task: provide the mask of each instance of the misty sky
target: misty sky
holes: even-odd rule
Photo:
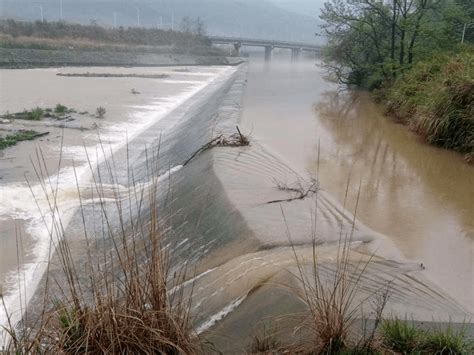
[[[319,14],[319,10],[323,5],[326,0],[269,0],[280,7],[292,11],[311,16],[316,16]]]
[[[319,29],[319,11],[325,0],[61,0],[0,0],[0,17],[24,20],[38,20],[43,16],[46,21],[57,21],[61,19],[66,21],[87,24],[92,22],[105,26],[131,26],[138,25],[147,27],[178,28],[183,17],[200,17],[206,25],[207,32],[212,35],[222,35],[238,37],[277,39],[299,42],[320,42],[320,38],[315,36]],[[137,17],[137,8],[139,8],[139,21]]]

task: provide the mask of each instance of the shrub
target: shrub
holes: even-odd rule
[[[34,139],[38,134],[38,132],[31,130],[27,130],[25,131],[21,131],[8,135],[4,137],[0,137],[0,150],[14,145],[21,141],[30,140]]]
[[[12,113],[12,114],[8,113],[2,117],[9,118],[19,119],[26,120],[31,120],[38,121],[42,119],[44,115],[44,110],[38,107],[35,108],[29,111],[25,109],[23,112],[16,113]]]
[[[96,115],[98,118],[102,118],[104,117],[106,113],[106,109],[103,107],[98,107],[96,110]]]
[[[385,104],[388,112],[393,114],[400,119],[407,123],[429,143],[445,148],[452,149],[467,155],[472,155],[474,151],[474,72],[472,68],[474,61],[474,49],[469,48],[455,55],[449,55],[443,54],[417,64],[397,79],[391,87],[386,90]]]
[[[42,119],[44,114],[44,112],[41,108],[37,107],[28,112],[27,110],[27,116],[26,114],[28,120],[33,120],[38,121]]]
[[[58,114],[63,114],[68,112],[68,108],[65,106],[59,103],[55,106],[54,112]]]

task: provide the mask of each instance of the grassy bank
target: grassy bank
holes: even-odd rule
[[[387,111],[401,121],[407,124],[418,133],[429,143],[465,154],[467,160],[471,162],[474,158],[474,47],[466,47],[457,54],[441,54],[434,56],[427,60],[418,62],[411,68],[407,70],[392,83],[381,89],[381,96]]]
[[[160,45],[156,45],[133,43],[117,43],[96,39],[65,37],[56,38],[42,37],[40,34],[31,36],[23,36],[25,35],[15,36],[2,32],[0,27],[0,48],[11,49],[26,49],[49,50],[69,50],[73,49],[77,51],[95,51],[122,52],[137,51],[141,53],[164,54],[189,54],[198,55],[217,56],[222,55],[221,50],[201,42],[189,42],[187,46],[182,43],[172,43]]]
[[[95,25],[83,25],[60,22],[20,22],[12,20],[0,20],[0,66],[12,68],[18,67],[58,65],[163,65],[226,64],[225,55],[220,49],[216,48],[200,33],[191,31],[185,32],[147,28],[106,28]]]
[[[148,46],[174,46],[178,47],[205,46],[211,46],[203,36],[190,32],[182,32],[170,30],[164,30],[148,28],[139,28],[135,27],[125,28],[121,27],[116,29],[101,27],[97,25],[84,25],[61,22],[20,22],[12,20],[2,20],[0,23],[0,33],[12,39],[48,39],[54,42],[68,39],[70,43],[74,42],[78,44],[102,43],[112,45],[126,45],[135,46],[139,45]]]
[[[429,143],[465,154],[467,160],[473,160],[473,76],[472,71],[474,36],[471,25],[474,21],[473,0],[425,1],[394,0],[390,1],[353,1],[327,0],[321,12],[322,29],[327,38],[327,47],[325,53],[325,64],[335,79],[342,84],[354,85],[369,90],[380,90],[389,112],[408,124]]]

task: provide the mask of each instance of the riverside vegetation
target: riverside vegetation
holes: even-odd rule
[[[104,118],[106,114],[106,108],[100,106],[96,110],[95,115],[91,115],[86,111],[78,112],[74,109],[58,103],[54,108],[44,108],[38,107],[28,110],[23,110],[22,112],[10,113],[8,112],[0,116],[1,124],[8,124],[15,120],[37,121],[41,121],[46,118],[52,120],[58,121],[69,120],[75,120],[71,116],[73,113],[81,116],[86,115],[97,118]],[[46,136],[50,132],[38,132],[34,130],[20,129],[0,129],[0,150],[13,146],[20,142],[34,139]]]
[[[210,56],[219,56],[223,54],[219,49],[213,48],[205,37],[205,28],[203,22],[198,19],[194,20],[188,19],[186,29],[182,31],[164,30],[160,29],[132,27],[120,27],[116,29],[102,27],[96,24],[86,25],[58,22],[37,21],[33,22],[22,22],[9,19],[0,21],[0,48],[15,49],[73,50],[90,51],[131,52],[166,54],[184,54]]]
[[[395,0],[359,2],[349,2],[341,0],[326,1],[320,17],[324,21],[323,30],[329,39],[325,54],[325,64],[339,83],[356,86],[373,91],[389,113],[415,130],[429,143],[442,147],[455,150],[465,155],[467,161],[474,161],[474,72],[472,67],[474,62],[474,7],[471,0]]]
[[[4,149],[17,144],[19,142],[28,140],[32,140],[34,139],[48,134],[49,132],[44,133],[40,133],[36,131],[32,130],[20,130],[20,131],[5,135],[4,137],[0,136],[0,150]]]
[[[8,68],[57,67],[68,65],[73,66],[151,66],[174,65],[226,65],[230,63],[225,54],[221,49],[212,46],[205,36],[204,25],[200,20],[188,20],[182,31],[166,30],[151,28],[130,27],[106,28],[93,23],[89,25],[84,25],[61,22],[48,22],[44,21],[28,22],[15,21],[16,20],[0,20],[0,67]]]
[[[67,114],[77,114],[82,116],[90,113],[86,111],[79,112],[72,108],[68,108],[68,107],[58,103],[54,109],[50,108],[46,108],[36,107],[32,109],[28,110],[24,109],[22,112],[12,113],[7,112],[6,114],[0,116],[0,118],[11,121],[11,120],[15,120],[40,121],[44,118],[48,118],[56,120],[63,120],[71,117]],[[90,115],[93,117],[100,118],[104,118],[106,112],[106,108],[101,106],[97,107],[95,115]]]

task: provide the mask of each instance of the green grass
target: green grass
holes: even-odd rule
[[[54,111],[55,113],[60,114],[64,114],[68,112],[69,112],[69,111],[67,107],[59,103],[58,103],[55,108]]]
[[[386,320],[382,322],[380,330],[385,345],[391,349],[404,354],[418,353],[420,349],[423,336],[423,332],[418,329],[415,325],[407,321],[396,318],[392,320]]]
[[[433,354],[444,355],[471,354],[474,350],[472,341],[467,339],[463,328],[455,332],[450,324],[446,329],[439,328],[431,330],[421,330],[411,322],[395,318],[395,319],[383,321],[380,330],[380,334],[386,347],[399,353],[406,354]]]
[[[29,110],[25,110],[22,112],[16,113],[12,113],[12,114],[8,113],[2,117],[10,119],[12,119],[10,118],[17,119],[34,121],[38,121],[42,119],[44,115],[45,111],[41,108],[40,107],[36,107],[28,111]]]
[[[34,139],[38,132],[31,130],[28,130],[24,131],[20,131],[13,134],[7,135],[4,137],[0,137],[0,150],[1,150],[14,145],[21,141],[30,140]]]
[[[462,329],[456,333],[450,325],[446,330],[436,329],[430,332],[426,333],[423,345],[423,349],[430,353],[442,355],[455,354],[471,354],[474,349],[472,341],[466,340],[465,331]]]
[[[429,143],[466,154],[467,159],[474,159],[474,48],[468,47],[459,53],[453,55],[445,54],[436,56],[426,61],[419,62],[401,76],[390,86],[384,92],[387,111],[409,125]]]
[[[24,114],[26,116],[22,119],[38,121],[42,119],[44,114],[44,113],[43,109],[37,107],[29,111],[25,111]]]

